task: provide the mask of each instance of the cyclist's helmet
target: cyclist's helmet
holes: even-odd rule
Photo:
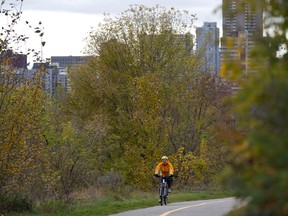
[[[162,156],[161,160],[168,160],[168,157],[166,156]]]

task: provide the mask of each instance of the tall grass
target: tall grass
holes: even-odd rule
[[[159,205],[158,200],[158,195],[157,191],[152,193],[150,192],[142,192],[132,192],[128,194],[122,193],[106,193],[101,196],[92,198],[88,198],[76,200],[68,206],[64,206],[60,201],[56,202],[51,202],[47,205],[38,206],[38,209],[34,210],[34,213],[22,213],[21,216],[35,216],[39,215],[52,216],[75,216],[90,215],[105,216],[129,210],[155,206],[155,205]],[[173,191],[170,195],[169,202],[176,202],[196,200],[220,198],[233,196],[233,192],[213,191],[194,191],[188,190],[186,191]]]

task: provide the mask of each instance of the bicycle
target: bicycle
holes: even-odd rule
[[[162,207],[164,204],[167,205],[168,197],[168,185],[167,181],[169,177],[170,178],[169,176],[160,176],[160,186],[159,191],[160,203]]]

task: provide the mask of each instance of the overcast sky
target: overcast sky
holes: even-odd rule
[[[218,27],[222,28],[221,16],[221,12],[219,9],[217,13],[212,12],[221,5],[222,0],[23,0],[23,14],[22,19],[30,21],[31,23],[41,21],[44,28],[44,39],[47,43],[43,49],[43,57],[48,58],[52,56],[65,55],[83,55],[83,49],[85,45],[83,40],[92,27],[97,27],[98,23],[101,22],[104,13],[108,13],[113,16],[118,15],[129,8],[129,5],[137,4],[153,7],[151,6],[159,5],[168,8],[174,7],[174,8],[182,10],[188,10],[189,12],[197,15],[198,21],[194,24],[198,27],[203,25],[203,22],[217,22]],[[37,42],[40,48],[40,42],[36,40],[31,42],[37,50]],[[8,0],[12,2],[16,0]]]

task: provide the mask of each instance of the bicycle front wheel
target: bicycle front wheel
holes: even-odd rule
[[[160,196],[160,204],[162,207],[165,203],[164,197],[162,196]]]

